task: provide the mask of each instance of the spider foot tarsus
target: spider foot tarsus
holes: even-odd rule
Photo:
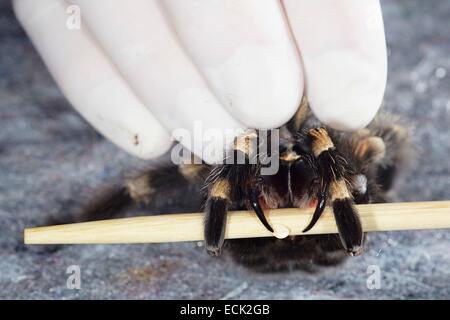
[[[224,238],[226,222],[229,200],[220,198],[209,198],[207,201],[206,207],[205,228],[204,233],[206,251],[211,255],[215,256],[219,256],[224,242]]]
[[[221,249],[223,245],[226,226],[227,213],[231,202],[231,187],[230,182],[226,179],[221,177],[212,182],[208,192],[208,196],[205,207],[205,224],[204,233],[205,245],[207,252],[211,255],[216,256],[220,255]]]

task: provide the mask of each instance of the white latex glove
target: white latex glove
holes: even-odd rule
[[[387,59],[383,24],[379,0],[131,0],[71,0],[70,4],[63,0],[14,0],[14,8],[17,16],[58,84],[70,102],[94,127],[113,142],[133,155],[146,159],[158,156],[167,151],[171,144],[170,136],[173,130],[183,128],[194,134],[195,123],[201,123],[203,131],[234,129],[241,132],[247,128],[271,128],[280,126],[291,118],[299,106],[305,87],[312,110],[321,121],[337,129],[352,130],[366,126],[375,115],[381,103],[386,81]],[[74,5],[79,6],[82,20],[80,29],[69,29],[66,24],[76,11]],[[198,155],[208,142],[203,140],[187,147]]]

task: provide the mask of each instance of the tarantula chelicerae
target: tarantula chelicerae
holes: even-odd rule
[[[84,210],[81,220],[93,220],[109,218],[123,211],[133,204],[160,203],[164,198],[169,205],[179,204],[187,210],[199,210],[204,207],[205,217],[205,248],[211,255],[218,255],[223,247],[240,263],[260,271],[279,271],[296,269],[311,270],[316,265],[332,265],[343,261],[346,255],[358,255],[362,253],[364,235],[354,204],[384,202],[398,171],[404,164],[408,141],[407,131],[390,117],[380,115],[366,128],[352,133],[340,132],[324,127],[309,111],[304,102],[292,120],[280,129],[279,169],[276,174],[261,176],[259,164],[227,164],[211,166],[206,164],[177,166],[173,165],[147,171],[126,181],[123,185],[105,194]],[[267,229],[274,231],[264,216],[264,209],[290,207],[316,207],[311,223],[304,230],[311,229],[327,204],[332,207],[340,235],[291,236],[285,239],[267,238],[224,240],[227,210],[252,209]],[[233,154],[242,153],[247,156],[248,148],[242,147],[242,141],[237,138]]]

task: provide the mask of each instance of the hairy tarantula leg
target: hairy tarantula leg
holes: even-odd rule
[[[265,216],[264,212],[261,207],[258,198],[260,194],[254,187],[250,191],[250,202],[252,207],[261,223],[265,226],[267,230],[273,233],[274,231],[273,229],[267,220]]]
[[[348,191],[346,184],[344,180],[340,180],[331,184],[332,203],[333,211],[342,244],[349,255],[354,256],[360,255],[363,250],[363,240],[364,236],[360,219],[354,206],[354,203]]]
[[[205,225],[204,232],[205,246],[207,251],[210,255],[219,256],[223,245],[226,225],[226,221],[228,209],[231,202],[230,199],[230,183],[226,179],[220,178],[213,183],[205,206]]]
[[[214,167],[204,184],[208,187],[208,193],[205,210],[205,223],[204,232],[205,246],[208,253],[212,255],[219,255],[224,242],[224,238],[226,229],[226,218],[229,208],[234,205],[242,193],[246,193],[244,189],[249,179],[255,177],[258,172],[258,165],[251,164],[250,158],[257,149],[257,140],[258,136],[254,130],[236,138],[234,144],[231,156],[245,160],[243,165],[229,164]],[[261,220],[265,220],[264,215],[261,216],[262,210],[256,212]]]
[[[318,195],[318,202],[316,207],[311,221],[309,224],[302,232],[307,232],[312,229],[314,225],[315,225],[325,209],[328,197],[329,188],[329,184],[326,184],[324,190],[320,191]]]
[[[321,174],[330,187],[330,193],[333,211],[342,245],[349,255],[355,256],[362,253],[364,235],[359,217],[355,208],[353,199],[349,191],[344,178],[350,169],[346,160],[336,149],[325,128],[316,128],[309,131],[309,135],[312,139],[312,151],[317,160]]]
[[[225,229],[228,207],[228,201],[224,199],[210,198],[212,199],[208,199],[206,206],[206,219],[204,235],[206,249],[209,254],[215,256],[219,256],[224,240]]]

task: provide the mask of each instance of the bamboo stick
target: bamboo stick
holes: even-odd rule
[[[24,244],[94,244],[133,243],[152,243],[190,241],[198,241],[203,239],[203,223],[201,213],[190,214],[172,214],[127,218],[90,222],[24,229]],[[393,203],[361,205],[357,206],[362,222],[364,230],[368,232],[373,231],[408,230],[450,228],[450,201]],[[313,209],[308,209],[286,208],[288,209],[275,209],[266,211],[267,218],[274,228],[276,236],[280,238],[290,235],[301,235],[303,230],[308,224],[312,216]],[[229,213],[227,224],[226,238],[245,238],[274,236],[263,227],[253,212],[238,211]],[[305,234],[321,234],[337,232],[335,221],[330,209],[326,210],[313,229]]]

